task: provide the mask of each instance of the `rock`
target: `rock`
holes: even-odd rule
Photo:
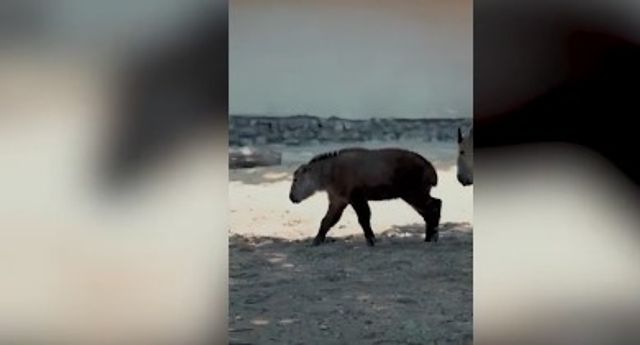
[[[247,147],[243,147],[241,148],[230,148],[229,157],[229,166],[231,169],[242,168],[247,168],[261,166],[267,166],[280,165],[282,160],[282,156],[280,152],[265,148]]]
[[[302,142],[298,139],[294,138],[287,138],[282,142],[286,145],[295,146],[293,145],[298,145]]]
[[[396,299],[396,302],[403,304],[413,304],[418,303],[415,300],[407,297],[400,297]]]
[[[336,117],[321,118],[305,115],[282,117],[252,116],[233,116],[229,117],[229,143],[232,147],[258,145],[264,145],[268,143],[292,145],[315,145],[326,142],[355,142],[371,140],[392,141],[400,139],[406,140],[435,141],[455,141],[458,127],[467,132],[472,125],[472,119],[410,119],[378,118],[359,120],[344,119]]]
[[[248,138],[241,138],[239,141],[241,146],[249,146],[253,145],[253,140],[252,140]]]

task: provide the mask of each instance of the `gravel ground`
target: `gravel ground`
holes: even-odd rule
[[[367,247],[362,236],[356,235],[333,239],[319,247],[309,247],[310,239],[292,240],[270,237],[251,237],[235,235],[230,238],[230,287],[229,344],[472,344],[472,229],[468,223],[444,223],[439,243],[424,243],[423,224],[396,227],[378,235],[379,243],[373,248]]]

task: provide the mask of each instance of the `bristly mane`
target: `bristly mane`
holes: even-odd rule
[[[338,156],[341,152],[343,150],[335,150],[337,151],[333,151],[319,154],[313,157],[308,163],[309,164],[319,161],[325,160],[331,158]]]
[[[358,147],[352,147],[348,148],[344,148],[337,150],[319,154],[313,157],[307,164],[310,164],[316,162],[325,160],[336,157],[343,153],[347,152],[360,151],[367,151],[367,149]]]

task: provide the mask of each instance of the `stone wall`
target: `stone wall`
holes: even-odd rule
[[[363,120],[353,120],[334,117],[328,118],[322,118],[306,115],[282,117],[231,115],[229,121],[229,146],[245,146],[271,144],[282,144],[293,145],[316,144],[327,142],[354,142],[374,140],[382,141],[403,140],[446,141],[456,140],[458,126],[466,132],[472,126],[472,119],[404,119],[378,118]]]

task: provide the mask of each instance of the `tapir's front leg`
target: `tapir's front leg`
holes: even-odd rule
[[[336,200],[330,200],[329,206],[327,211],[324,217],[321,222],[320,228],[317,235],[313,241],[312,245],[316,246],[320,244],[325,240],[327,232],[339,221],[344,210],[348,203],[342,201]]]

